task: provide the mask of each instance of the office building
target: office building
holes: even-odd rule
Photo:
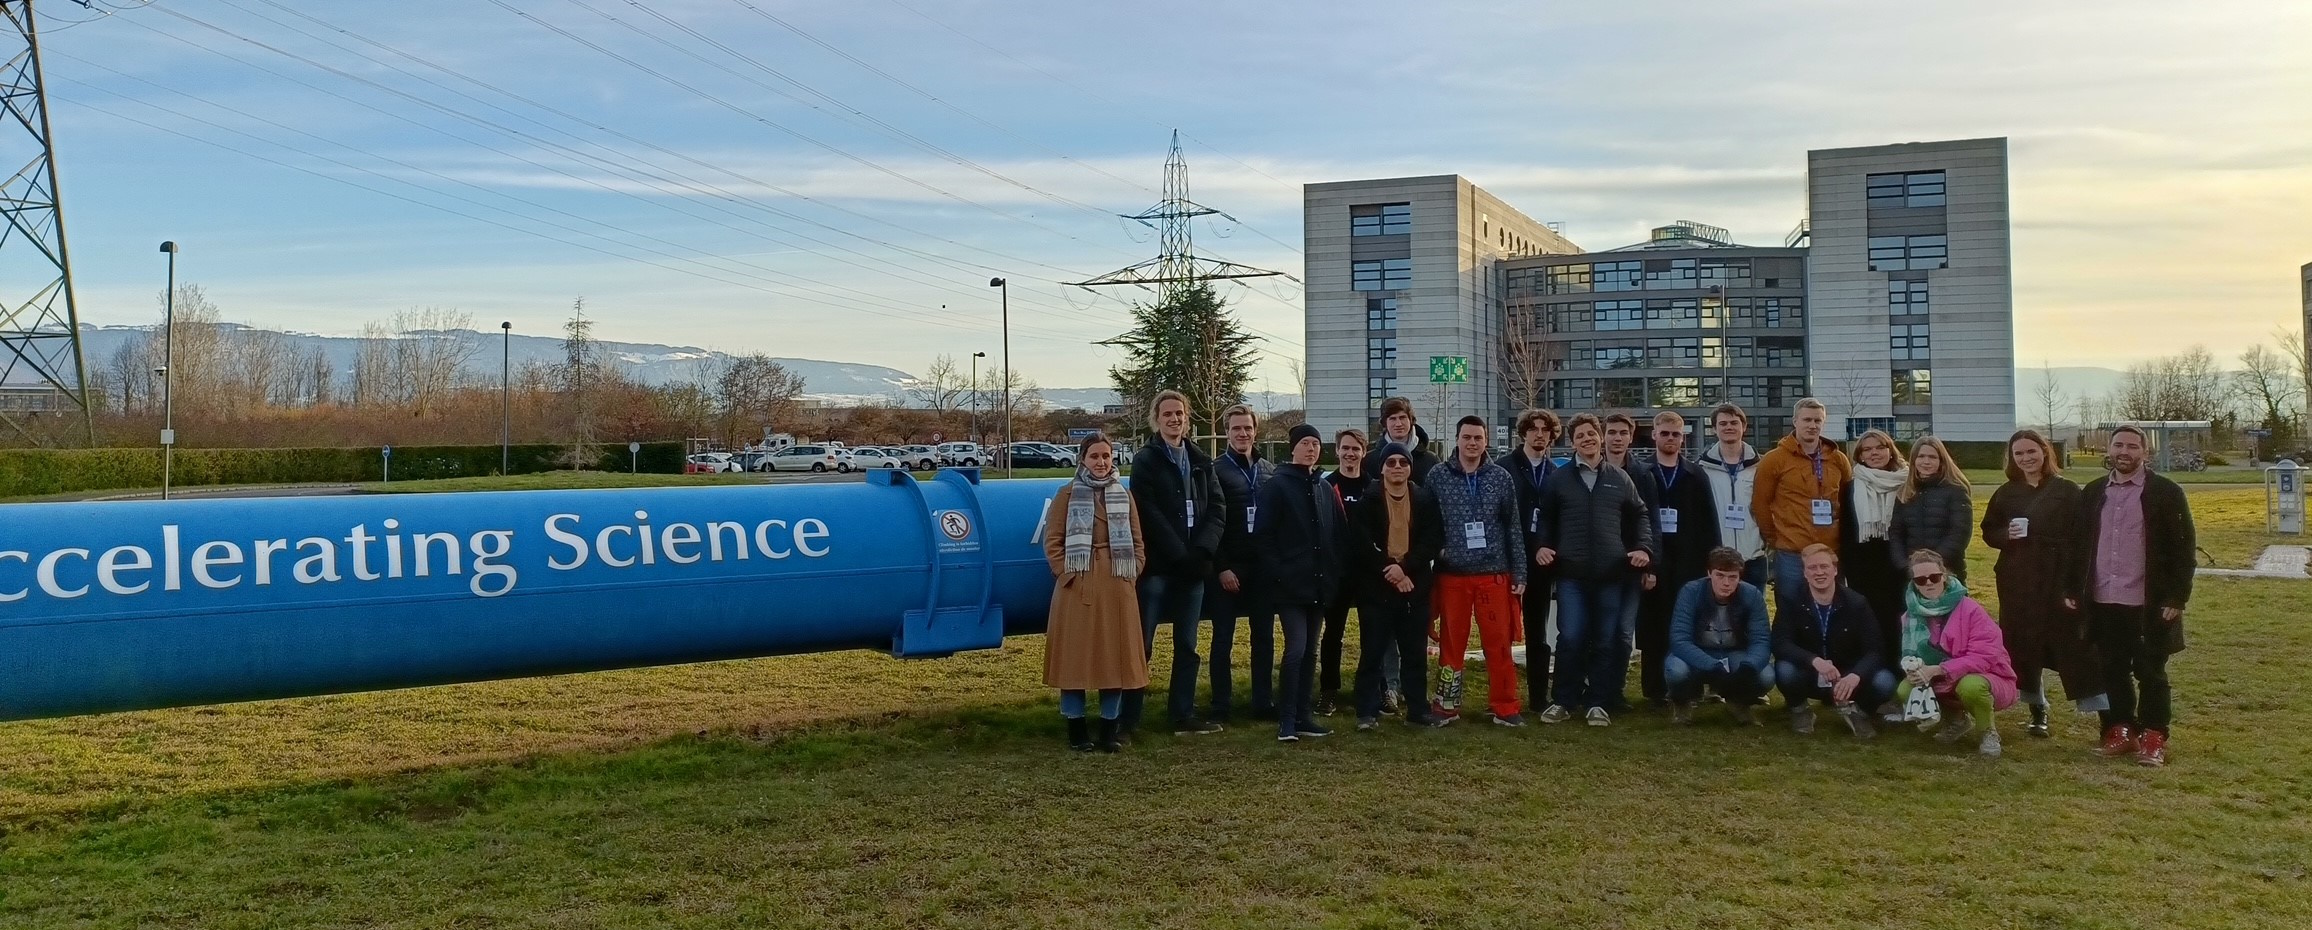
[[[1470,412],[1493,416],[1500,405],[1498,367],[1504,312],[1500,262],[1516,255],[1578,252],[1571,242],[1458,175],[1310,184],[1304,188],[1307,421],[1329,431],[1349,426],[1370,428],[1381,400],[1400,394],[1413,400],[1433,436],[1445,438],[1451,420]],[[1431,358],[1467,359],[1466,382],[1430,383]]]
[[[1522,406],[1546,406],[1564,415],[1590,410],[1678,410],[1692,417],[1727,399],[1751,411],[1755,437],[1786,431],[1791,404],[1809,394],[1831,406],[1834,439],[1881,427],[1906,439],[1929,431],[1950,440],[2002,440],[2015,424],[2006,141],[1985,139],[1813,151],[1807,157],[1807,215],[1780,245],[1739,245],[1724,230],[1687,220],[1655,228],[1646,242],[1585,254],[1559,234],[1457,176],[1310,184],[1305,189],[1308,414],[1321,427],[1370,422],[1381,399],[1397,394],[1415,399],[1425,422],[1472,411],[1503,422]],[[1469,383],[1431,391],[1430,358],[1467,358]],[[2307,284],[2307,329],[2312,333],[2312,284]]]
[[[2012,287],[2006,139],[1996,138],[1812,151],[1808,157],[1808,346],[1812,392],[1832,408],[1831,432],[1851,436],[1876,426],[1904,439],[1929,432],[1947,440],[2003,441],[2015,427]]]
[[[1714,405],[1730,399],[1751,413],[1753,432],[1771,436],[1787,429],[1789,408],[1807,392],[1806,249],[1797,246],[1757,247],[1734,244],[1725,230],[1688,220],[1654,229],[1646,242],[1595,253],[1514,258],[1504,262],[1509,332],[1503,379],[1506,407],[1541,406],[1566,414],[1587,410],[1677,411],[1698,422]]]

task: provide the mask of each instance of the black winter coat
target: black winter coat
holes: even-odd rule
[[[1527,458],[1521,447],[1495,460],[1495,464],[1509,472],[1517,482],[1517,499],[1521,522],[1520,531],[1524,534],[1527,553],[1536,549],[1542,486],[1549,476],[1559,469],[1554,459],[1546,456],[1538,470]]]
[[[1673,481],[1664,484],[1658,462],[1650,453],[1637,467],[1653,485],[1656,494],[1650,500],[1657,554],[1650,572],[1660,579],[1655,590],[1673,592],[1706,574],[1708,553],[1722,544],[1715,500],[1707,474],[1694,462],[1680,460]],[[1662,510],[1678,510],[1678,533],[1665,532],[1661,517]],[[1647,489],[1641,478],[1640,493]]]
[[[1224,530],[1220,509],[1224,494],[1212,469],[1213,461],[1192,443],[1185,444],[1190,464],[1186,483],[1158,436],[1150,433],[1134,456],[1128,486],[1140,516],[1148,560],[1147,573],[1159,576],[1201,581],[1209,574]],[[1195,518],[1193,527],[1188,524],[1192,501]]]
[[[1351,537],[1347,517],[1330,484],[1317,480],[1307,467],[1286,463],[1262,486],[1250,545],[1258,561],[1265,602],[1276,607],[1321,607],[1334,601],[1345,577]]]
[[[1908,572],[1909,553],[1921,549],[1930,549],[1942,555],[1949,570],[1963,581],[1967,575],[1965,556],[1973,530],[1973,514],[1970,494],[1966,488],[1939,478],[1932,483],[1921,485],[1911,501],[1896,503],[1887,534],[1892,558],[1898,571]]]
[[[1802,671],[1811,671],[1812,661],[1818,657],[1827,658],[1843,672],[1856,674],[1867,680],[1874,672],[1886,667],[1886,653],[1881,624],[1862,594],[1849,587],[1839,587],[1833,598],[1827,647],[1814,608],[1813,594],[1803,588],[1793,594],[1778,593],[1777,617],[1772,633],[1775,658],[1798,665]]]
[[[2146,599],[2148,607],[2184,609],[2190,600],[2196,568],[2196,536],[2193,520],[2183,490],[2173,481],[2155,473],[2145,472],[2146,486],[2141,498],[2146,534]],[[2092,575],[2100,542],[2101,516],[2109,475],[2092,481],[2081,494],[2070,568],[2065,577],[2064,594],[2084,605],[2092,600]],[[2171,634],[2171,648],[2181,648],[2180,621]]]
[[[1558,577],[1586,581],[1614,581],[1632,577],[1627,553],[1642,549],[1654,554],[1656,545],[1638,486],[1622,468],[1602,464],[1594,490],[1585,484],[1578,461],[1556,471],[1543,485],[1540,530],[1536,535],[1540,547],[1556,550],[1554,565]]]
[[[1231,452],[1223,451],[1220,457],[1213,460],[1212,468],[1225,499],[1223,523],[1218,551],[1214,560],[1214,572],[1233,571],[1239,575],[1241,584],[1252,584],[1258,576],[1257,556],[1252,547],[1247,510],[1257,505],[1258,490],[1275,472],[1275,467],[1260,457],[1255,449],[1249,470]]]
[[[1396,595],[1396,591],[1383,577],[1383,570],[1392,563],[1386,552],[1389,528],[1387,491],[1377,483],[1371,492],[1351,509],[1356,557],[1352,570],[1359,598]],[[1413,519],[1407,554],[1396,562],[1414,581],[1417,594],[1428,589],[1434,577],[1434,563],[1444,544],[1445,530],[1441,511],[1434,494],[1420,485],[1408,484]]]

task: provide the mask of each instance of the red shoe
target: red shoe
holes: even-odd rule
[[[2138,747],[2136,738],[2127,725],[2115,724],[2106,729],[2103,741],[2097,751],[2102,757],[2115,758],[2135,753]]]
[[[2135,754],[2135,760],[2139,765],[2147,767],[2164,767],[2166,760],[2165,750],[2167,741],[2167,734],[2154,730],[2147,730],[2138,738],[2138,748]]]

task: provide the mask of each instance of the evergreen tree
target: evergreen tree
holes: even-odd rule
[[[1195,415],[1206,434],[1216,434],[1218,412],[1244,400],[1256,360],[1256,338],[1243,329],[1207,280],[1172,291],[1158,304],[1134,303],[1132,329],[1103,343],[1125,349],[1125,361],[1109,370],[1114,386],[1124,400],[1126,421],[1136,430],[1144,423],[1149,400],[1162,389],[1177,390],[1188,396]]]

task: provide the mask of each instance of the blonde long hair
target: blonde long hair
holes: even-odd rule
[[[1971,495],[1972,487],[1963,470],[1957,467],[1944,443],[1932,435],[1919,437],[1913,444],[1911,461],[1907,467],[1907,475],[1903,485],[1897,496],[1898,501],[1907,503],[1918,495],[1920,488],[1920,478],[1917,465],[1918,455],[1923,448],[1934,453],[1939,461],[1939,479],[1946,484],[1952,484]]]
[[[1849,454],[1850,461],[1857,467],[1869,467],[1862,464],[1862,453],[1866,445],[1874,440],[1885,444],[1891,453],[1890,463],[1893,467],[1887,470],[1903,470],[1908,467],[1901,448],[1887,432],[1877,429],[1870,429],[1853,441]]]

